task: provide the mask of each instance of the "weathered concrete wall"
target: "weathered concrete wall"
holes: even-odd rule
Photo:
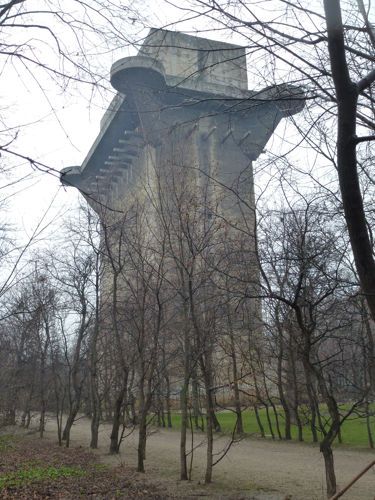
[[[167,84],[171,86],[177,85],[182,88],[236,96],[241,95],[241,91],[248,91],[245,48],[222,42],[186,35],[182,33],[155,29],[151,29],[140,50],[139,55],[149,56],[162,63],[165,69]]]

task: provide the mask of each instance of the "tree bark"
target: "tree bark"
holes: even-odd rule
[[[187,434],[188,422],[188,396],[189,376],[185,369],[185,373],[183,385],[181,389],[180,396],[181,421],[180,440],[180,480],[188,480],[187,460],[186,451]],[[185,359],[185,363],[187,362]]]
[[[73,425],[79,410],[79,406],[78,404],[74,402],[70,409],[70,410],[65,426],[62,437],[62,440],[65,441],[67,449],[70,445],[70,435],[71,429]]]
[[[180,438],[180,480],[188,480],[187,455],[186,450],[188,419],[188,394],[190,377],[191,357],[191,347],[190,343],[188,321],[189,323],[189,316],[185,300],[183,306],[185,324],[184,328],[183,339],[184,345],[183,350],[184,376],[183,385],[180,394],[181,423]],[[184,282],[182,278],[180,282]]]
[[[119,454],[119,431],[121,423],[121,418],[123,406],[127,390],[127,377],[123,382],[123,386],[118,393],[115,403],[114,407],[112,425],[112,429],[110,437],[110,447],[109,452],[112,454]]]
[[[90,449],[98,449],[98,437],[100,421],[100,399],[98,389],[98,357],[97,346],[99,334],[100,322],[100,295],[99,291],[100,285],[100,263],[99,254],[96,252],[95,273],[95,322],[91,338],[90,347],[90,386],[91,408],[91,434]]]
[[[260,432],[262,438],[265,438],[265,433],[264,428],[259,415],[257,403],[254,403],[254,410],[256,419]]]
[[[210,364],[207,359],[205,360],[201,359],[201,365],[205,387],[206,399],[206,436],[207,440],[206,461],[205,483],[207,484],[211,483],[212,479],[213,457],[213,438],[214,422],[215,410],[213,402],[212,391],[212,383],[211,368]]]
[[[327,498],[331,498],[336,492],[337,487],[336,480],[334,465],[334,460],[331,446],[327,443],[323,443],[320,448],[324,458],[326,479],[327,494]]]
[[[347,63],[340,0],[324,0],[324,6],[327,26],[328,46],[332,76],[336,92],[337,106],[337,165],[340,189],[342,197],[343,207],[351,245],[362,291],[365,296],[373,320],[375,320],[375,263],[371,241],[368,231],[357,167],[356,142],[356,117],[359,92],[370,86],[375,79],[375,72],[371,73],[357,84],[351,80]]]
[[[289,406],[286,399],[283,386],[283,357],[284,353],[282,333],[280,326],[278,321],[277,324],[279,337],[278,342],[279,347],[277,361],[277,387],[279,395],[280,402],[283,408],[285,421],[284,425],[285,437],[286,440],[291,440],[291,418]]]

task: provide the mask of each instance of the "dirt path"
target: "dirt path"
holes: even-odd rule
[[[182,496],[188,495],[197,498],[229,498],[233,499],[246,498],[273,500],[289,499],[298,500],[317,500],[325,499],[324,486],[324,465],[318,447],[304,444],[252,439],[245,439],[233,446],[225,457],[214,469],[214,483],[208,487],[201,484],[204,476],[205,450],[204,444],[195,450],[192,483],[188,484],[178,481],[179,433],[175,431],[163,431],[155,431],[148,439],[147,450],[146,474],[153,482],[164,483],[167,488]],[[337,449],[335,453],[335,459],[338,484],[342,487],[351,480],[353,476],[375,458],[375,453],[367,450]],[[104,462],[113,464],[124,463],[131,466],[136,466],[136,433],[129,436],[123,444],[121,454],[115,457],[107,454],[111,426],[103,424],[100,431],[100,446],[98,453]],[[375,469],[368,472],[342,499],[346,500],[375,500]],[[72,446],[77,445],[88,446],[90,435],[90,422],[83,418],[76,422],[72,431]],[[56,437],[54,424],[51,420],[47,425],[47,436],[52,439]],[[220,437],[216,442],[216,452],[224,449],[228,440]],[[197,438],[195,445],[199,443]]]

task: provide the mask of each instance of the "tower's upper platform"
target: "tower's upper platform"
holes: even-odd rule
[[[304,95],[301,88],[284,84],[276,85],[259,90],[248,90],[246,59],[246,49],[240,46],[160,29],[151,29],[141,46],[136,56],[123,58],[113,64],[111,71],[111,84],[118,92],[102,119],[100,132],[81,166],[63,169],[61,177],[63,184],[76,186],[85,194],[91,195],[102,190],[108,191],[109,179],[114,186],[120,177],[130,172],[140,156],[143,145],[150,144],[157,148],[163,141],[170,140],[170,132],[177,126],[195,126],[194,133],[207,134],[202,129],[199,133],[199,124],[208,119],[220,143],[227,147],[232,143],[231,149],[238,147],[250,161],[257,158],[282,118],[300,112],[304,105]]]
[[[206,39],[177,32],[155,29],[151,29],[139,51],[139,56],[147,56],[160,62],[164,68],[167,85],[217,94],[223,94],[235,97],[243,97],[243,91],[247,92],[248,88],[245,48],[237,45]]]

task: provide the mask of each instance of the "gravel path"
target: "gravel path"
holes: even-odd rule
[[[213,484],[209,486],[203,486],[205,455],[204,443],[195,449],[194,454],[192,483],[178,482],[179,432],[162,430],[153,432],[148,438],[147,449],[146,475],[151,481],[165,484],[169,491],[186,498],[202,498],[282,500],[320,500],[326,498],[324,491],[325,486],[323,460],[318,447],[306,444],[254,439],[245,439],[233,446],[225,457],[214,467]],[[341,449],[335,451],[336,474],[339,486],[343,487],[370,462],[375,459],[375,452],[368,450]],[[98,453],[103,461],[114,464],[125,463],[131,466],[136,466],[136,432],[126,438],[119,456],[108,456],[110,425],[103,424],[100,431],[100,446]],[[375,500],[375,468],[372,468],[342,499],[347,500]],[[77,445],[88,446],[90,435],[90,422],[83,418],[75,423],[72,432],[72,446]],[[216,439],[216,451],[220,452],[226,447],[228,440],[224,437]],[[56,435],[53,420],[47,424],[47,435],[54,440]],[[199,444],[200,435],[196,435],[194,446]]]

